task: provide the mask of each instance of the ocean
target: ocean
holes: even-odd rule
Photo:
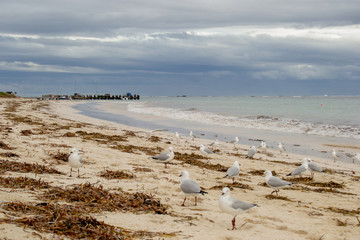
[[[229,141],[237,135],[240,139],[239,143],[258,146],[260,140],[265,140],[270,147],[276,148],[278,142],[284,143],[289,151],[296,153],[325,157],[331,156],[330,150],[334,148],[340,151],[341,161],[352,162],[351,154],[360,150],[360,96],[287,96],[275,97],[271,96],[255,97],[207,97],[142,97],[140,101],[95,101],[83,103],[73,106],[82,113],[89,116],[142,128],[152,129],[165,128],[172,132],[176,131],[183,135],[188,136],[190,130],[201,138],[214,139],[221,141]]]

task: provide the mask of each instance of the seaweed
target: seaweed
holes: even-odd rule
[[[200,155],[192,153],[191,154],[185,153],[180,153],[176,152],[175,155],[175,159],[183,162],[184,163],[200,167],[201,168],[203,168],[217,171],[222,172],[226,172],[228,168],[220,164],[216,164],[206,163],[202,161],[198,160],[199,159],[204,159],[204,157]]]
[[[133,169],[135,170],[133,171],[140,172],[153,172],[153,170],[149,168],[137,167]]]
[[[161,152],[163,149],[159,147],[154,148],[144,147],[133,145],[122,145],[118,144],[114,146],[111,147],[114,149],[115,149],[119,150],[123,152],[132,153],[136,154],[138,152],[142,152],[148,155],[152,156],[157,154]]]
[[[133,231],[122,228],[109,225],[90,216],[86,216],[81,209],[68,205],[61,205],[47,202],[35,204],[26,204],[19,202],[11,202],[3,204],[3,209],[12,212],[25,214],[31,216],[26,216],[15,218],[0,219],[0,223],[14,223],[23,226],[29,227],[41,233],[43,232],[56,234],[66,236],[72,239],[116,239],[147,238],[166,235],[170,236],[175,234],[167,233],[155,233],[143,231]]]
[[[30,130],[22,130],[20,133],[24,136],[29,136],[33,134],[34,133]]]
[[[53,168],[50,168],[46,166],[35,163],[32,164],[19,162],[7,160],[0,160],[0,170],[5,171],[9,171],[25,173],[45,174],[62,174],[63,176],[63,173]]]
[[[225,187],[227,187],[231,189],[229,190],[234,190],[232,189],[237,188],[249,190],[254,190],[254,188],[249,185],[237,182],[233,183],[235,184],[224,184],[211,187],[210,190],[220,190],[224,188]]]
[[[45,200],[56,201],[62,200],[71,203],[75,203],[75,204],[88,212],[112,211],[151,212],[159,214],[167,214],[167,206],[163,205],[160,201],[155,199],[152,195],[137,192],[133,194],[119,190],[119,192],[109,192],[108,190],[104,189],[102,185],[96,187],[89,183],[85,183],[67,189],[63,189],[59,187],[55,187],[50,189],[38,198]]]
[[[5,152],[7,153],[0,153],[0,156],[5,157],[11,158],[12,157],[18,157],[20,156],[15,153],[9,152]]]
[[[294,201],[288,198],[289,197],[275,195],[269,194],[270,195],[266,195],[265,198],[271,200],[275,199],[277,200],[281,200],[293,202]]]
[[[3,149],[8,150],[12,150],[12,148],[8,146],[8,145],[1,141],[0,142],[0,148]]]
[[[9,177],[0,177],[0,185],[6,188],[16,188],[33,190],[38,189],[48,189],[50,186],[47,182],[43,181],[40,179],[38,180],[26,177],[15,177],[17,178]]]
[[[340,213],[344,215],[348,215],[353,216],[360,214],[360,208],[358,208],[355,210],[350,210],[334,207],[327,207],[329,208],[324,208],[326,209],[336,213]]]
[[[77,131],[76,133],[84,139],[87,140],[99,140],[105,143],[112,142],[126,142],[127,140],[127,138],[123,136],[117,135],[108,135],[96,132],[90,133],[85,132],[87,131]]]
[[[118,171],[112,171],[108,169],[105,169],[107,170],[101,172],[99,175],[101,177],[108,179],[132,179],[136,177],[134,174],[128,171],[122,171],[116,170]]]
[[[51,154],[50,156],[56,160],[57,160],[58,163],[61,163],[68,162],[68,159],[70,155],[69,153],[66,153],[58,151],[56,154]]]

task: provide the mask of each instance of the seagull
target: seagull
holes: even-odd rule
[[[204,154],[206,156],[209,154],[214,154],[214,151],[208,148],[206,148],[202,143],[200,146],[200,152]]]
[[[138,131],[134,132],[137,133],[144,132],[147,136],[147,138],[150,138],[152,134],[152,133],[160,131],[168,131],[168,129],[156,129],[154,130],[150,130],[146,131],[140,130],[142,131]]]
[[[256,151],[256,147],[255,146],[251,146],[251,147],[248,151],[248,156],[247,154],[246,158],[253,158],[254,154],[255,156]]]
[[[278,143],[278,148],[280,152],[281,155],[285,150],[286,152],[286,150],[283,146],[281,142]]]
[[[265,151],[266,151],[267,147],[267,146],[266,142],[262,141],[261,142],[259,148]]]
[[[191,130],[189,133],[189,135],[192,140],[193,142],[195,138],[196,137]]]
[[[307,158],[308,162],[308,168],[311,172],[311,177],[313,180],[314,176],[314,172],[324,172],[324,170],[315,163],[309,158]]]
[[[273,176],[271,171],[269,170],[267,170],[264,172],[265,176],[265,181],[268,186],[275,189],[271,194],[273,194],[275,191],[277,196],[280,188],[288,187],[289,186],[293,184],[294,183],[289,182]]]
[[[219,143],[218,139],[215,140],[215,141],[209,144],[209,146],[214,146],[216,149],[216,147]]]
[[[189,176],[189,172],[187,171],[183,171],[180,176],[181,177],[182,177],[180,185],[180,187],[182,191],[185,195],[184,201],[181,206],[185,206],[186,197],[188,196],[195,195],[195,207],[197,204],[197,194],[201,194],[203,195],[208,193],[204,191],[203,191],[196,182],[190,179]]]
[[[234,140],[233,140],[228,143],[233,143],[234,145],[234,149],[237,142],[238,143],[239,142],[239,138],[236,136]]]
[[[308,165],[308,159],[306,158],[304,158],[303,161],[302,165],[301,165],[298,167],[292,172],[286,175],[288,176],[292,176],[299,175],[301,179],[301,177],[302,173],[307,172],[305,171],[309,168]]]
[[[172,147],[169,147],[169,152],[163,152],[159,154],[149,158],[153,159],[158,160],[165,163],[165,168],[167,168],[167,163],[173,159],[174,158],[174,154],[173,149]]]
[[[221,210],[229,214],[234,216],[234,217],[232,221],[232,230],[236,229],[235,228],[235,219],[238,214],[241,214],[248,210],[258,206],[255,204],[249,203],[241,201],[230,196],[230,189],[227,187],[223,187],[221,195],[219,199],[219,206]]]
[[[181,138],[178,132],[175,132],[175,135],[178,143],[182,142],[181,141]]]
[[[233,185],[235,183],[234,179],[236,179],[234,178],[240,174],[240,167],[238,161],[234,161],[233,165],[228,169],[225,177],[223,178],[227,178],[232,177],[233,181]]]
[[[354,155],[353,163],[354,163],[354,159],[355,159],[360,162],[360,152]]]
[[[332,154],[334,161],[335,162],[337,158],[338,158],[337,153],[334,148],[333,150],[332,148]]]
[[[71,168],[70,171],[70,177],[72,177],[72,168],[77,168],[78,170],[78,177],[80,177],[79,170],[79,169],[82,165],[82,159],[80,155],[78,153],[79,151],[75,148],[73,148],[68,158],[68,161]]]

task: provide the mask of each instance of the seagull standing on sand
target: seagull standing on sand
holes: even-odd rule
[[[248,151],[248,153],[246,157],[247,158],[253,158],[254,154],[255,156],[256,151],[256,147],[255,146],[251,146],[251,147]]]
[[[354,155],[353,163],[354,163],[354,159],[355,159],[360,162],[360,153],[358,153]]]
[[[181,138],[178,132],[175,132],[175,136],[176,138],[178,143],[182,142],[181,141]]]
[[[230,196],[230,188],[226,187],[222,189],[222,193],[219,199],[219,206],[221,210],[235,217],[232,220],[232,230],[236,229],[235,228],[235,219],[238,214],[241,214],[248,210],[258,206],[255,204],[249,203],[241,201]]]
[[[235,181],[234,180],[236,176],[238,176],[240,173],[240,167],[238,161],[234,161],[233,165],[228,169],[225,177],[223,178],[228,178],[232,177],[233,183],[234,185]]]
[[[216,146],[220,143],[219,142],[217,138],[215,141],[209,144],[209,146],[216,148],[218,147]]]
[[[166,169],[167,167],[167,163],[171,161],[174,157],[173,147],[169,147],[169,152],[164,152],[149,158],[157,160],[161,162],[164,162],[165,166]]]
[[[285,150],[286,152],[286,150],[280,141],[278,144],[278,148],[280,152],[281,155]]]
[[[267,146],[266,142],[262,141],[261,142],[259,148],[263,150],[264,151],[266,151],[267,147]]]
[[[314,172],[324,172],[324,170],[315,163],[309,158],[307,158],[308,162],[308,169],[310,170],[311,174],[311,179],[315,178],[314,177]]]
[[[234,149],[236,144],[237,143],[239,142],[239,138],[236,136],[234,140],[233,140],[229,142],[234,144]]]
[[[193,142],[195,138],[195,136],[191,130],[189,133],[189,135],[192,140]]]
[[[338,158],[337,153],[334,148],[333,150],[332,148],[332,155],[335,163],[337,159]]]
[[[208,148],[206,148],[202,143],[200,146],[200,152],[204,154],[206,156],[209,154],[214,154],[214,151]]]
[[[70,171],[70,177],[72,177],[72,168],[77,168],[78,170],[78,177],[80,177],[79,170],[79,169],[82,165],[82,159],[80,155],[78,154],[78,150],[75,148],[73,148],[71,152],[69,158],[68,156],[68,161],[71,168]]]
[[[203,191],[197,183],[189,178],[189,172],[187,171],[183,171],[180,176],[181,177],[182,177],[180,185],[180,187],[182,191],[185,195],[184,201],[181,206],[185,206],[186,197],[189,196],[195,195],[195,207],[197,204],[197,194],[201,194],[202,195],[207,194],[207,192]]]
[[[299,175],[299,178],[301,178],[301,176],[308,168],[308,158],[304,158],[303,161],[302,165],[301,165],[298,167],[292,172],[286,175],[288,176],[292,176]]]
[[[265,173],[265,181],[268,186],[274,189],[276,189],[270,194],[276,193],[277,196],[280,188],[288,187],[294,183],[289,182],[273,176],[271,171],[269,170],[267,170],[263,173]]]

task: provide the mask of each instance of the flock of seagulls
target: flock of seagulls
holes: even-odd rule
[[[232,230],[236,229],[235,225],[235,221],[236,216],[258,206],[256,204],[244,202],[240,200],[230,197],[230,189],[227,187],[223,187],[219,202],[219,206],[221,210],[233,216],[232,223]],[[195,207],[197,204],[197,196],[207,194],[194,180],[191,180],[188,171],[182,171],[181,176],[180,188],[185,195],[184,200],[181,206],[184,206],[188,196],[195,196]],[[324,172],[322,168],[320,167],[309,158],[304,158],[302,164],[286,176],[297,176],[301,177],[308,169],[311,173],[311,177],[313,180],[315,172]],[[290,187],[293,183],[274,176],[270,170],[265,170],[264,172],[266,184],[271,188],[274,189],[271,194],[276,193],[277,197],[281,188]],[[77,149],[73,148],[68,158],[68,162],[70,166],[70,177],[72,176],[73,168],[76,168],[78,172],[78,177],[80,177],[80,169],[83,163],[82,159]],[[169,151],[158,154],[148,158],[164,163],[166,169],[167,167],[167,163],[174,159],[174,154],[173,147],[169,147]],[[229,167],[224,178],[232,178],[232,184],[235,184],[235,179],[240,173],[240,165],[238,161],[234,161],[233,165]],[[212,149],[208,148],[201,144],[199,151],[206,156],[215,152]],[[255,146],[251,146],[248,151],[246,158],[253,158],[257,150]],[[261,141],[259,148],[260,149],[266,152],[267,146],[265,142]],[[278,143],[278,148],[281,154],[286,151],[282,143]],[[331,153],[335,162],[337,158],[337,154],[334,148]],[[354,156],[353,161],[356,160],[360,162],[360,153],[358,153]],[[146,132],[149,138],[154,131],[165,131],[162,129],[151,131]],[[209,145],[215,147],[220,143],[216,138],[216,141]],[[239,140],[237,136],[230,143],[236,144]],[[189,135],[193,141],[195,137],[191,131]],[[176,131],[176,139],[180,142],[180,136]]]

